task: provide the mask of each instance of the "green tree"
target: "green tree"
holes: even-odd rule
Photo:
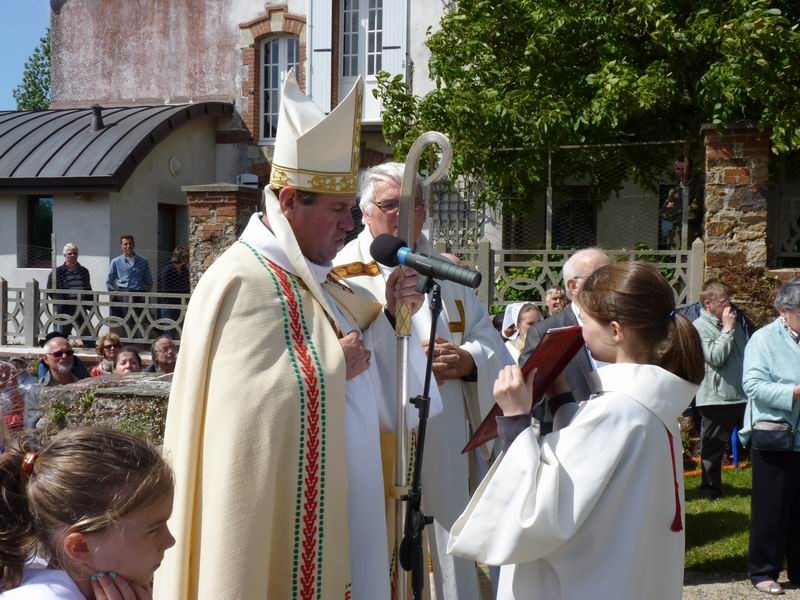
[[[800,5],[793,0],[462,0],[442,19],[440,30],[428,36],[430,72],[437,88],[423,97],[411,97],[399,77],[380,76],[378,92],[384,103],[383,132],[401,157],[421,130],[436,129],[448,134],[454,146],[454,174],[471,176],[487,182],[482,199],[491,202],[502,195],[509,209],[508,197],[523,199],[540,193],[546,176],[548,147],[564,144],[592,144],[696,138],[702,122],[721,125],[744,118],[771,129],[773,151],[780,154],[800,147]],[[631,147],[606,149],[560,158],[555,177],[583,175],[596,182],[601,165],[611,160],[628,167],[606,186],[619,185],[625,177],[645,181],[670,158]]]
[[[39,45],[25,63],[22,83],[13,89],[12,93],[16,101],[18,110],[45,110],[49,107],[50,99],[50,30],[48,29],[45,37],[41,37]]]

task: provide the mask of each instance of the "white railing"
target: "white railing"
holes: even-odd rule
[[[110,330],[118,333],[125,343],[146,343],[165,333],[180,336],[190,295],[160,292],[140,292],[127,296],[105,291],[88,291],[41,289],[37,281],[31,281],[23,288],[9,287],[4,279],[0,279],[0,346],[12,343],[36,346],[47,333],[56,329],[69,332],[69,337],[87,342],[95,341],[104,333]]]
[[[565,262],[576,250],[506,249],[494,249],[487,240],[480,241],[477,248],[449,248],[450,252],[459,256],[468,265],[480,271],[484,276],[478,295],[486,306],[503,305],[522,300],[543,306],[546,290],[553,286],[564,287],[562,271]],[[698,301],[704,277],[704,243],[698,238],[689,250],[617,249],[607,251],[614,261],[629,260],[642,260],[653,263],[670,282],[675,292],[677,305],[688,304]],[[493,273],[495,277],[485,277],[486,273]]]
[[[0,331],[0,344],[17,343],[34,346],[49,332],[57,328],[71,328],[71,337],[87,341],[95,340],[109,329],[115,330],[126,343],[146,343],[165,332],[180,335],[190,295],[152,292],[123,297],[104,291],[78,292],[70,291],[71,298],[60,298],[64,290],[41,289],[34,280],[22,288],[12,288],[0,277]],[[450,252],[459,255],[466,264],[478,269],[484,276],[477,295],[487,307],[523,300],[543,306],[546,289],[552,286],[563,287],[562,267],[574,250],[493,249],[488,241],[482,240],[476,248],[450,248]],[[607,251],[616,260],[643,260],[653,263],[669,280],[675,292],[677,304],[689,304],[697,301],[703,281],[704,261],[704,244],[698,237],[690,250],[619,249]]]

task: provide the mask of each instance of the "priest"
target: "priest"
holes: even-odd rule
[[[487,309],[481,305],[472,289],[447,281],[441,281],[443,309],[437,327],[438,338],[434,347],[426,349],[434,354],[433,369],[443,403],[443,412],[428,423],[422,473],[423,511],[435,519],[428,536],[433,562],[437,599],[464,600],[480,598],[475,563],[446,554],[446,547],[450,528],[468,502],[470,493],[469,456],[460,453],[468,439],[468,427],[476,428],[494,403],[492,387],[501,367],[514,363],[491,321]],[[335,272],[347,281],[365,287],[379,297],[383,295],[396,275],[395,270],[376,264],[368,250],[375,237],[384,233],[396,235],[399,216],[399,198],[404,166],[400,163],[385,163],[371,168],[362,175],[360,186],[360,205],[365,229],[334,258]],[[414,209],[413,244],[416,252],[437,254],[422,231],[426,209],[418,179]],[[413,314],[412,330],[427,344],[430,330],[430,313],[426,307]],[[487,448],[474,458],[484,463],[489,456]],[[473,469],[473,480],[477,480],[484,469]]]

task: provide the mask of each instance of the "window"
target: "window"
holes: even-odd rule
[[[552,247],[556,249],[567,249],[588,247],[597,245],[597,212],[595,194],[589,185],[565,185],[553,188]]]
[[[382,0],[368,0],[367,21],[367,75],[376,75],[381,69],[382,45]]]
[[[342,73],[344,78],[353,78],[357,77],[359,72],[358,63],[359,13],[359,0],[344,0],[343,5],[343,25],[342,56],[343,62]]]
[[[26,268],[49,268],[51,264],[51,257],[52,251],[51,238],[53,231],[53,196],[28,196],[26,200],[25,215],[27,221],[25,231],[26,239],[22,240],[18,252],[19,267]]]
[[[271,37],[261,44],[261,125],[260,129],[262,141],[273,141],[276,133],[279,111],[281,87],[289,70],[293,68],[297,69],[299,65],[299,41],[297,37],[292,36]]]
[[[342,76],[346,84],[363,73],[367,77],[374,77],[382,68],[383,32],[383,0],[344,0],[342,4]]]

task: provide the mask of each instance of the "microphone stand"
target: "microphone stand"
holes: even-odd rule
[[[435,344],[437,324],[442,309],[441,286],[429,277],[419,277],[416,288],[417,292],[425,294],[430,293],[429,305],[431,316],[431,323],[423,393],[409,400],[419,410],[419,421],[411,487],[401,500],[407,503],[403,539],[400,546],[399,561],[404,571],[412,571],[412,590],[414,600],[421,600],[424,583],[424,567],[422,537],[425,526],[433,523],[433,517],[424,515],[421,509],[422,492],[421,481],[421,472],[426,432],[430,406],[430,398],[429,393],[432,373],[433,351]]]

